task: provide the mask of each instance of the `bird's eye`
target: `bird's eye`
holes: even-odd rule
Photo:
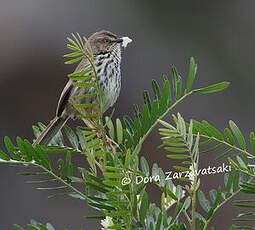
[[[104,43],[108,43],[109,41],[109,39],[105,38],[103,40]]]

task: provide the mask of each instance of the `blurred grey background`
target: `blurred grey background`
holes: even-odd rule
[[[255,67],[254,63],[255,19],[255,1],[250,0],[218,1],[191,0],[125,1],[110,0],[106,1],[92,0],[61,1],[51,0],[0,0],[0,86],[1,110],[0,129],[1,145],[3,149],[3,137],[7,135],[14,141],[17,135],[30,140],[33,138],[31,126],[39,121],[46,123],[53,118],[58,98],[67,80],[67,74],[72,72],[75,66],[65,65],[63,55],[68,52],[65,38],[72,32],[78,32],[87,37],[92,33],[102,29],[107,29],[119,35],[132,37],[133,41],[123,54],[122,71],[122,89],[120,97],[115,107],[115,117],[121,117],[125,114],[131,114],[133,103],[142,103],[142,89],[150,89],[152,78],[159,79],[163,73],[168,73],[173,63],[184,78],[187,77],[189,57],[194,56],[198,64],[198,72],[195,86],[200,87],[225,80],[230,81],[232,86],[220,93],[202,96],[193,96],[177,107],[174,112],[181,112],[186,119],[194,118],[198,120],[206,119],[219,128],[227,126],[229,118],[236,121],[247,137],[249,132],[254,130]],[[32,218],[42,222],[50,222],[58,229],[99,229],[99,224],[82,216],[95,214],[94,210],[80,200],[60,197],[53,199],[46,199],[52,192],[35,190],[36,185],[24,184],[25,178],[15,175],[23,169],[1,165],[0,170],[1,189],[0,194],[0,229],[13,229],[12,224],[17,223],[24,226]],[[149,138],[143,149],[143,155],[149,159],[150,165],[155,161],[166,171],[171,170],[172,161],[166,160],[165,153],[155,150],[159,142],[156,130]],[[228,205],[217,214],[213,224],[217,229],[228,229],[232,221],[239,210]],[[202,188],[209,189],[222,184],[222,175],[202,177]],[[214,166],[223,163],[214,160],[217,153],[203,157],[201,166]],[[150,197],[154,202],[159,200],[160,192],[149,185]]]

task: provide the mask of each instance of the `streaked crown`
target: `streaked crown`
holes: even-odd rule
[[[120,42],[117,38],[117,36],[111,32],[104,30],[97,32],[90,36],[88,40],[91,46],[92,50],[95,55],[102,53],[107,53],[112,51],[117,47],[115,46],[119,46],[119,42]]]

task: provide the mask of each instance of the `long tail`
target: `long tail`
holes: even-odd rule
[[[69,117],[64,118],[56,116],[49,124],[42,133],[38,137],[33,144],[34,147],[37,144],[44,145],[48,145],[49,143],[52,139],[57,133],[65,124],[69,118]]]

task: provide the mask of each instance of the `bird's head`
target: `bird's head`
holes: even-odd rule
[[[132,40],[127,37],[122,37],[118,38],[116,35],[111,32],[103,30],[102,30],[91,35],[88,39],[89,44],[90,44],[94,55],[101,54],[110,53],[115,50],[118,49],[120,50],[121,46],[126,47],[127,44],[132,41]]]

